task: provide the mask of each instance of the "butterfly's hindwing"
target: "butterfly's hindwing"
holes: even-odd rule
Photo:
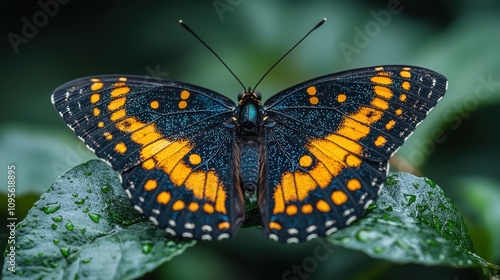
[[[209,239],[229,237],[238,229],[244,216],[244,207],[241,191],[233,186],[233,150],[236,132],[225,124],[231,117],[235,105],[232,101],[209,90],[183,83],[129,76],[102,76],[76,80],[59,87],[53,95],[53,103],[65,121],[96,155],[110,163],[122,176],[123,184],[136,208],[141,211],[169,234],[201,239]]]
[[[388,160],[445,93],[447,82],[443,76],[424,68],[397,66],[386,66],[374,68],[358,69],[321,77],[303,83],[277,94],[265,103],[264,109],[267,120],[265,135],[267,154],[267,185],[262,186],[259,204],[265,232],[269,237],[284,242],[296,242],[333,233],[364,214],[365,209],[376,197],[386,178]]]

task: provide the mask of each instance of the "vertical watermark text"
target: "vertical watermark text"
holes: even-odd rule
[[[25,16],[22,17],[21,20],[23,24],[21,28],[20,33],[8,32],[7,37],[16,55],[19,51],[20,44],[28,44],[30,39],[33,39],[38,33],[40,28],[45,27],[48,23],[50,18],[55,17],[58,13],[61,5],[69,4],[69,0],[41,0],[37,2],[40,8],[40,9],[31,16],[31,19]]]
[[[8,215],[6,223],[8,230],[8,236],[6,252],[6,256],[7,270],[8,270],[14,273],[16,269],[16,254],[15,252],[16,248],[15,246],[16,228],[17,219],[16,214],[16,167],[13,163],[7,166],[7,197]]]

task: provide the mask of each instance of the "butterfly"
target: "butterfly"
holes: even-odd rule
[[[262,231],[266,237],[280,242],[293,243],[330,235],[363,216],[367,208],[377,197],[387,177],[389,159],[443,96],[447,88],[447,81],[444,76],[428,69],[412,66],[387,65],[350,70],[315,78],[285,89],[262,103],[260,93],[254,89],[245,90],[238,95],[238,104],[217,92],[188,83],[131,75],[105,75],[77,79],[58,87],[52,95],[52,102],[64,121],[97,156],[110,164],[120,175],[122,184],[134,207],[170,236],[207,240],[218,240],[233,237],[245,219],[245,197],[256,197],[260,215]]]
[[[268,238],[283,242],[299,242],[331,234],[363,216],[366,209],[376,198],[387,176],[389,159],[444,94],[448,85],[445,77],[428,69],[405,66],[382,66],[351,70],[320,77],[298,84],[275,95],[262,104],[260,92],[250,90],[240,93],[237,105],[230,99],[213,91],[186,83],[135,76],[108,75],[77,79],[56,88],[51,101],[66,123],[88,147],[120,173],[124,189],[137,209],[170,235],[205,240],[221,239],[233,236],[245,219],[244,195],[257,194],[263,232]]]

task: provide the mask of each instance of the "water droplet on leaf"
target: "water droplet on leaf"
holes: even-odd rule
[[[96,222],[94,223],[99,223],[99,221],[101,217],[101,215],[100,214],[90,213],[88,214],[92,221]]]
[[[46,214],[51,214],[59,210],[62,207],[57,203],[50,203],[48,204],[47,204],[43,207],[40,209]]]

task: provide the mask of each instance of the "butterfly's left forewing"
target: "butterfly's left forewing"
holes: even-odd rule
[[[233,186],[234,177],[233,154],[235,131],[227,122],[231,118],[235,103],[225,97],[209,90],[188,84],[143,77],[127,76],[100,76],[92,78],[83,78],[68,83],[56,89],[52,97],[54,105],[65,121],[96,155],[111,164],[121,175],[123,185],[135,207],[171,236],[181,236],[199,239],[219,239],[231,236],[239,227],[244,217],[244,206],[241,190]]]
[[[265,102],[264,109],[266,122],[265,129],[266,162],[264,166],[264,183],[259,190],[259,203],[264,232],[268,237],[283,242],[296,242],[330,234],[347,225],[364,214],[366,207],[375,200],[387,175],[387,161],[445,93],[447,82],[442,75],[423,68],[399,66],[383,66],[385,67],[357,69],[313,79],[279,93]]]

